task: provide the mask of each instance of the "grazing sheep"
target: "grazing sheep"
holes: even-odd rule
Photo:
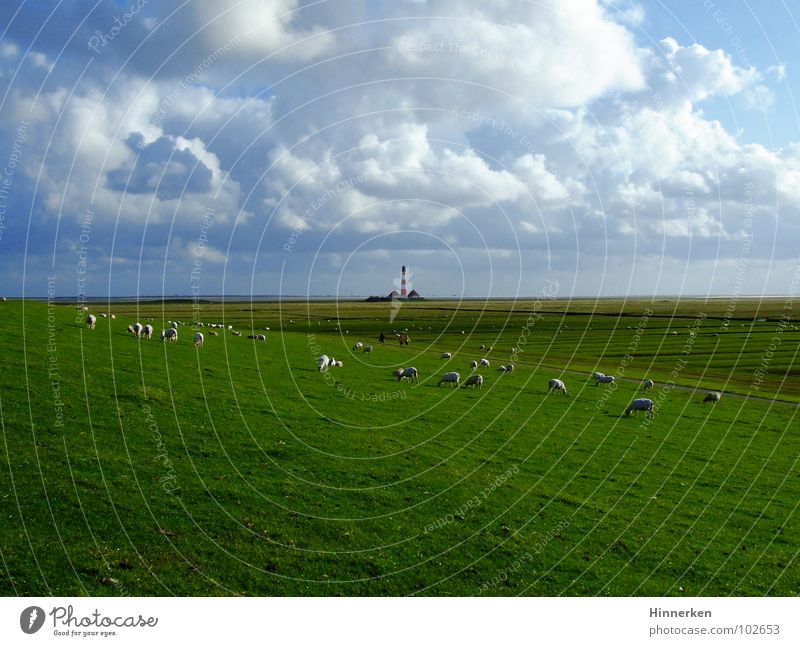
[[[653,380],[647,379],[643,382],[643,388],[646,392],[647,391],[653,388],[654,384]]]
[[[626,416],[630,416],[632,412],[635,413],[639,411],[645,411],[646,417],[654,417],[654,405],[652,400],[645,398],[633,400],[630,405],[626,408],[625,413]]]
[[[592,378],[596,380],[605,376],[605,374],[601,372],[597,371],[596,371],[592,373]]]
[[[147,339],[151,339],[154,331],[153,325],[147,324],[143,327],[141,334],[141,336]]]
[[[509,364],[505,366],[501,366],[497,369],[501,372],[503,372],[509,374],[513,373],[514,369],[514,365],[513,364]]]
[[[470,367],[473,371],[474,370],[478,368],[478,362],[476,361],[471,361],[470,363]]]
[[[445,352],[441,354],[441,359],[451,359],[452,357],[452,353],[449,352]]]
[[[363,348],[363,353],[367,353],[372,352],[373,348],[373,346],[372,345],[368,345]]]
[[[406,378],[419,383],[418,370],[414,367],[409,367],[395,372],[395,375],[399,381]]]
[[[479,349],[483,350],[487,349],[486,348],[485,344],[481,344]]]
[[[171,321],[170,323],[170,327],[174,329],[177,329],[178,325],[178,322],[176,321]]]
[[[263,334],[259,334],[255,335],[256,340],[260,342],[265,342],[266,340],[266,336]]]
[[[615,381],[615,376],[602,375],[595,378],[596,382],[594,385],[599,386],[600,383],[609,384],[613,384]]]
[[[449,372],[444,374],[438,383],[439,387],[443,383],[454,384],[456,388],[459,386],[460,378],[460,374],[457,372]]]
[[[116,318],[115,314],[111,314],[111,317],[109,317],[113,320],[117,319]]]
[[[490,363],[486,358],[482,358],[480,361],[480,366],[490,367]]]
[[[177,329],[173,328],[169,328],[165,330],[162,330],[161,337],[162,341],[176,342],[178,337]]]
[[[139,337],[143,328],[139,322],[129,325],[127,331],[131,333],[136,337]]]
[[[547,392],[557,391],[561,392],[565,395],[567,395],[567,389],[563,381],[559,379],[554,378],[554,379],[549,380],[549,391]]]
[[[359,341],[358,343],[357,341],[353,347],[353,350],[357,350],[363,348],[363,343]]]
[[[241,331],[232,331],[232,335],[236,336],[240,336],[242,335]]]
[[[399,379],[400,379],[404,371],[405,370],[401,368],[401,369],[396,370],[393,372],[393,376]]]
[[[204,335],[200,332],[196,332],[194,338],[194,344],[198,347],[202,347],[204,342]]]
[[[340,360],[333,360],[332,358],[331,363],[331,367],[335,367],[339,368],[343,367],[343,362]]]
[[[330,358],[326,355],[321,355],[318,359],[318,372],[325,372],[329,368],[330,364]]]
[[[95,329],[96,322],[96,318],[93,314],[89,314],[86,319],[87,328],[91,330]]]
[[[466,380],[463,387],[466,388],[470,386],[474,386],[477,389],[483,388],[482,387],[484,379],[482,375],[478,374],[472,374]]]
[[[212,336],[218,336],[219,333],[213,330],[211,330],[210,332],[209,330],[209,335]]]
[[[702,402],[709,402],[716,403],[720,401],[721,397],[721,392],[717,391],[712,391],[707,394]]]

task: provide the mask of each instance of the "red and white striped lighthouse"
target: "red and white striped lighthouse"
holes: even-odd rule
[[[406,265],[402,266],[401,281],[401,287],[400,294],[401,298],[407,298],[407,294],[406,271]]]

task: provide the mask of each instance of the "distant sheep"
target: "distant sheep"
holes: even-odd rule
[[[647,379],[643,382],[643,388],[646,392],[647,391],[653,388],[654,384],[653,380]]]
[[[139,322],[129,325],[127,329],[128,332],[133,334],[135,337],[139,337],[143,328]]]
[[[357,341],[353,347],[353,350],[357,350],[363,348],[363,343],[359,341],[358,343]]]
[[[408,379],[412,381],[419,383],[418,370],[414,367],[410,367],[400,370],[396,371],[395,374],[399,382],[403,379]]]
[[[176,328],[170,328],[162,331],[161,336],[161,340],[163,341],[176,342],[178,338],[178,334]]]
[[[457,387],[459,386],[460,378],[460,374],[457,372],[449,372],[444,374],[440,380],[437,385],[441,385],[442,383],[453,384]]]
[[[241,331],[232,331],[232,335],[236,336],[240,336],[242,335]]]
[[[318,372],[326,372],[330,365],[330,358],[326,355],[322,355],[317,359],[318,367]]]
[[[601,372],[597,371],[596,371],[592,373],[592,378],[596,380],[600,378],[605,376],[605,374]]]
[[[373,348],[373,346],[372,345],[368,345],[363,348],[363,353],[367,353],[372,352]]]
[[[607,375],[603,375],[595,377],[595,386],[599,386],[600,383],[607,384],[613,384],[615,381],[615,377]]]
[[[202,347],[204,342],[204,335],[200,332],[196,332],[194,336],[194,344],[198,347]]]
[[[707,394],[702,402],[709,402],[716,403],[720,401],[721,397],[721,392],[717,391],[712,391]]]
[[[441,359],[452,359],[452,353],[448,352],[444,352],[441,356]]]
[[[213,330],[211,330],[210,332],[209,330],[209,335],[212,336],[218,336],[219,333]]]
[[[479,349],[481,350],[485,350],[486,348],[485,344],[481,344]]]
[[[625,415],[630,416],[632,412],[635,413],[639,411],[645,411],[645,415],[652,418],[654,415],[654,405],[652,400],[644,398],[633,400],[630,405],[626,408]]]
[[[141,336],[147,339],[151,339],[153,334],[154,330],[153,326],[150,324],[146,324],[143,328],[141,334]]]
[[[549,392],[556,391],[563,393],[565,395],[567,395],[567,389],[563,381],[559,379],[554,378],[554,379],[549,380]]]
[[[97,320],[95,316],[91,314],[89,314],[86,319],[86,323],[89,330],[94,330],[96,325],[96,320]]]
[[[478,362],[476,361],[471,361],[470,363],[470,367],[473,371],[474,370],[478,368]]]
[[[343,362],[340,360],[332,360],[331,363],[331,367],[335,367],[339,368],[343,367]]]
[[[484,380],[483,376],[479,374],[472,374],[466,380],[463,387],[466,388],[470,386],[474,386],[477,389],[483,388],[482,387]]]
[[[256,340],[260,342],[265,342],[266,340],[266,336],[263,334],[259,334],[255,335]]]
[[[480,366],[490,367],[490,363],[487,358],[482,358],[480,361]]]
[[[513,364],[509,364],[504,366],[502,365],[497,369],[501,372],[503,372],[509,374],[513,373],[514,369],[514,365]]]

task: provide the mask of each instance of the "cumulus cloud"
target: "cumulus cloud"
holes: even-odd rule
[[[56,221],[77,221],[86,210],[94,213],[97,254],[132,286],[131,272],[182,276],[204,217],[215,221],[207,246],[209,264],[227,268],[233,290],[248,291],[250,275],[268,282],[285,259],[287,280],[301,286],[316,250],[337,270],[360,265],[347,256],[356,249],[393,263],[394,254],[419,254],[415,261],[435,272],[437,253],[469,250],[472,263],[479,248],[502,284],[515,285],[514,271],[531,275],[549,268],[595,271],[594,257],[631,268],[634,254],[659,254],[688,262],[686,253],[733,256],[755,226],[775,232],[773,246],[758,247],[758,253],[789,257],[797,232],[800,168],[798,143],[779,148],[748,141],[714,114],[716,101],[755,111],[775,109],[774,83],[787,80],[782,63],[765,69],[737,63],[730,52],[668,37],[653,42],[643,37],[651,6],[630,0],[488,1],[477,4],[445,0],[410,3],[302,3],[298,0],[169,2],[148,4],[96,53],[85,46],[92,34],[108,32],[118,5],[104,0],[88,13],[76,3],[58,3],[52,25],[24,4],[0,48],[0,137],[10,150],[18,123],[31,124],[15,181],[19,202],[30,206],[35,234],[46,240]]]

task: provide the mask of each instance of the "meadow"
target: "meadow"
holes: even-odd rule
[[[76,307],[29,301],[0,302],[0,426],[2,430],[0,592],[5,595],[797,595],[800,590],[800,434],[797,417],[800,336],[785,300],[784,299],[425,301],[412,303],[304,302],[170,302],[91,304],[98,326],[90,332]],[[469,361],[488,357],[483,390],[437,387],[441,374],[452,369],[469,375]],[[622,415],[646,377],[654,380],[655,418]],[[192,318],[234,326],[241,338],[224,329],[197,348],[192,344]],[[131,322],[151,320],[157,332],[153,340],[136,339],[125,330]],[[169,320],[183,321],[175,345],[156,338]],[[315,360],[322,352],[343,361],[344,366],[320,375]],[[393,370],[416,365],[421,383],[396,382]],[[614,387],[596,386],[589,376],[595,369],[619,377]],[[568,396],[546,393],[552,376],[566,381]],[[724,391],[719,404],[701,403],[711,389]],[[352,351],[356,340],[375,346],[370,355]],[[393,333],[406,330],[412,344],[401,348]],[[513,360],[517,369],[508,376],[496,368]],[[265,332],[263,344],[245,337]]]

